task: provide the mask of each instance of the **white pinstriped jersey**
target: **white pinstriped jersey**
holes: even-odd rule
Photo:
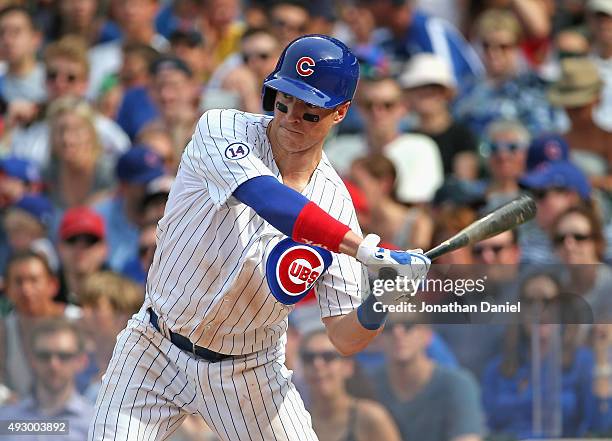
[[[179,171],[168,201],[164,217],[159,222],[157,232],[157,248],[147,281],[145,308],[151,306],[170,330],[190,338],[193,343],[225,354],[247,354],[269,347],[278,342],[286,331],[288,314],[293,307],[280,302],[272,295],[266,279],[266,262],[273,248],[286,237],[256,214],[254,210],[236,200],[231,194],[240,184],[253,177],[267,175],[282,179],[273,158],[266,130],[271,117],[232,110],[210,110],[201,117],[194,134],[183,155]],[[343,254],[333,254],[333,260],[326,272],[316,281],[315,289],[322,317],[347,314],[361,303],[361,263]],[[345,186],[324,155],[302,194],[354,231],[360,233],[353,205]]]

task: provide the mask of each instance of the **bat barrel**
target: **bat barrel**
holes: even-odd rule
[[[465,228],[454,236],[425,253],[426,256],[432,260],[442,255],[457,249],[480,241],[514,228],[523,223],[532,219],[536,213],[536,206],[535,201],[530,197],[525,195],[519,197],[499,208]]]

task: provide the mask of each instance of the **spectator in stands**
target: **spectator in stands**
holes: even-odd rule
[[[600,99],[604,84],[601,78],[596,65],[589,57],[573,57],[561,61],[561,78],[550,87],[548,95],[550,101],[554,106],[563,107],[570,121],[570,128],[563,136],[571,147],[571,159],[589,178],[594,187],[606,191],[612,190],[612,152],[609,147],[612,142],[612,132],[605,130],[596,124],[593,113]]]
[[[471,131],[464,125],[454,120],[450,112],[449,105],[456,93],[457,86],[449,66],[445,59],[435,54],[422,53],[414,55],[400,77],[399,82],[406,93],[409,110],[414,112],[418,117],[418,122],[413,130],[431,137],[438,145],[443,163],[445,176],[452,174],[460,179],[473,180],[478,176],[477,140]]]
[[[585,206],[573,206],[562,212],[554,221],[551,228],[551,239],[555,252],[565,267],[564,275],[568,278],[564,279],[564,288],[570,292],[580,294],[591,307],[595,314],[596,319],[601,316],[607,319],[612,315],[612,297],[610,293],[612,286],[612,269],[603,261],[606,244],[599,215],[592,209]]]
[[[122,270],[121,274],[144,287],[146,281],[148,270],[152,263],[156,247],[156,238],[157,220],[144,225],[140,230],[138,241],[138,246],[137,255],[128,261]]]
[[[48,98],[51,102],[61,97],[70,96],[84,98],[88,86],[89,64],[85,42],[77,36],[66,36],[46,47],[44,59],[46,70],[46,86]],[[42,168],[46,167],[50,158],[50,142],[48,122],[43,117],[45,112],[41,112],[38,116],[38,120],[27,126],[21,126],[14,129],[10,134],[10,149],[18,156],[30,159],[38,164]],[[127,136],[115,122],[96,113],[94,123],[102,145],[105,156],[112,162],[124,151],[129,147],[129,140]]]
[[[562,160],[542,164],[534,170],[523,177],[520,182],[522,186],[529,190],[536,200],[537,210],[535,222],[530,222],[521,227],[520,241],[522,252],[522,263],[549,263],[558,262],[553,250],[550,238],[550,234],[554,220],[563,212],[569,208],[583,203],[588,205],[592,204],[591,193],[591,187],[585,175],[571,162]]]
[[[486,366],[482,382],[484,406],[492,434],[522,438],[530,438],[543,435],[544,428],[533,427],[534,400],[539,388],[544,388],[543,392],[548,399],[541,404],[549,409],[557,408],[561,411],[562,437],[579,437],[583,435],[590,420],[593,359],[591,351],[578,345],[578,325],[567,324],[580,322],[568,319],[561,328],[559,318],[552,315],[556,308],[548,307],[563,295],[558,281],[552,274],[536,273],[525,279],[520,290],[520,300],[522,304],[523,323],[511,324],[506,333],[503,353],[490,361]],[[532,348],[529,341],[538,338],[542,369],[534,372]],[[544,382],[553,377],[555,369],[559,369],[561,389],[553,396]],[[561,367],[552,358],[551,351],[561,351]],[[533,378],[540,378],[543,384],[539,387],[534,384]],[[555,344],[555,335],[561,331],[559,345]],[[555,395],[561,401],[554,402]]]
[[[59,229],[59,237],[58,248],[61,260],[63,277],[66,284],[67,296],[70,301],[77,304],[81,304],[80,297],[84,289],[84,284],[88,276],[105,268],[108,256],[108,246],[106,242],[106,229],[103,218],[89,207],[75,207],[66,211],[62,219]]]
[[[66,422],[65,432],[58,436],[65,441],[82,441],[86,439],[90,421],[93,416],[93,406],[84,399],[76,390],[75,377],[84,368],[86,361],[83,338],[77,327],[71,322],[56,319],[44,321],[34,329],[28,345],[32,351],[32,365],[35,376],[35,386],[31,394],[16,404],[0,408],[0,417],[4,420],[29,420],[33,422],[48,421]],[[4,433],[3,440],[21,440],[23,436]],[[44,439],[37,435],[33,435],[37,439]]]
[[[7,117],[9,125],[18,124],[23,122],[22,118],[28,121],[32,118],[22,113],[31,112],[36,113],[36,106],[45,101],[46,95],[44,85],[44,69],[42,64],[37,61],[36,55],[41,43],[42,36],[35,23],[32,14],[23,6],[11,5],[0,10],[0,50],[3,59],[6,63],[6,71],[0,78],[0,96],[2,100],[9,104]]]
[[[474,300],[466,299],[466,303],[480,305],[481,300],[502,305],[509,301],[515,304],[518,290],[517,281],[519,274],[519,267],[521,250],[518,244],[518,230],[507,231],[480,242],[471,247],[473,263],[471,267],[474,278],[486,277],[485,291]],[[501,314],[497,315],[483,313],[470,315],[471,324],[436,324],[435,329],[449,346],[458,359],[460,365],[470,370],[479,379],[485,364],[498,353],[503,340],[505,325],[509,320]]]
[[[119,160],[116,167],[116,174],[119,184],[116,192],[94,206],[104,219],[107,235],[107,241],[109,248],[109,258],[108,262],[111,269],[119,272],[134,253],[134,245],[138,240],[139,228],[143,223],[142,203],[147,184],[156,178],[164,174],[163,165],[160,157],[148,148],[141,146],[133,146]]]
[[[417,317],[404,313],[392,313],[388,318],[383,333],[383,345],[387,361],[386,367],[374,377],[374,383],[377,388],[379,401],[389,410],[400,430],[403,440],[442,441],[472,441],[481,440],[484,430],[483,412],[480,405],[478,385],[469,373],[459,368],[449,368],[438,364],[428,357],[426,349],[432,338],[432,331],[428,325],[418,323]]]
[[[172,137],[175,150],[181,152],[191,138],[196,123],[200,115],[198,111],[198,103],[199,91],[193,77],[193,73],[186,63],[179,58],[172,56],[162,56],[153,63],[150,68],[152,79],[149,89],[149,93],[159,112],[159,118],[149,122],[151,126],[155,125],[167,131]]]
[[[52,269],[56,270],[59,266],[58,258],[53,245],[48,237],[53,217],[53,208],[51,202],[44,196],[37,194],[26,194],[4,212],[2,225],[7,237],[7,242],[6,256],[2,255],[1,266],[3,272],[6,258],[12,253],[32,250],[41,253],[47,258]]]
[[[548,58],[538,69],[538,74],[547,81],[552,82],[559,79],[561,72],[561,68],[560,63],[567,58],[580,57],[585,57],[589,55],[591,42],[584,33],[569,27],[568,29],[561,29],[554,37],[554,46],[549,53]]]
[[[432,244],[439,244],[451,237],[476,220],[476,213],[474,209],[468,205],[458,206],[444,204],[434,209],[432,215],[434,222],[434,228],[432,236]],[[474,262],[469,247],[463,247],[439,257],[435,263],[456,264],[470,264]]]
[[[144,125],[159,117],[159,112],[150,96],[149,89],[151,81],[151,73],[150,68],[153,62],[159,57],[159,53],[149,46],[138,43],[123,45],[123,61],[118,70],[119,79],[122,90],[121,101],[116,112],[116,118],[118,123],[131,139],[135,138]],[[113,72],[109,75],[118,75]]]
[[[586,22],[590,31],[592,42],[592,59],[597,65],[604,84],[600,102],[596,112],[597,121],[606,128],[612,128],[612,67],[609,62],[612,58],[612,32],[610,31],[612,26],[612,5],[608,2],[604,0],[590,0],[586,2]]]
[[[593,417],[588,432],[588,436],[599,438],[610,438],[612,434],[612,358],[610,355],[612,351],[612,325],[609,320],[611,316],[609,314],[604,322],[597,323],[592,327],[591,341],[591,345],[593,349],[595,362],[593,374],[593,393],[595,399]]]
[[[517,197],[520,191],[519,180],[525,171],[527,151],[530,144],[530,135],[526,128],[519,122],[515,120],[495,120],[486,128],[486,137],[489,154],[488,163],[490,175],[486,193],[487,202],[492,207],[497,207]]]
[[[121,48],[121,58],[122,62],[116,71],[111,69],[100,77],[100,84],[97,90],[96,103],[100,112],[106,116],[113,119],[119,118],[119,110],[123,102],[125,95],[138,97],[142,101],[139,105],[141,111],[138,116],[151,118],[155,117],[156,112],[150,99],[146,93],[146,88],[150,81],[149,65],[160,55],[157,51],[147,44],[135,42],[137,43],[125,43]],[[122,125],[123,120],[119,119],[119,124]]]
[[[475,52],[456,29],[450,24],[435,17],[430,16],[415,8],[413,0],[382,0],[374,2],[362,0],[363,5],[369,7],[373,14],[377,25],[387,29],[388,33],[382,40],[381,44],[398,67],[417,53],[424,52],[432,52],[444,58],[451,66],[457,84],[462,85],[465,80],[471,77],[480,75],[483,70],[482,65]],[[396,68],[394,73],[398,74],[400,69]]]
[[[155,49],[162,52],[169,48],[169,41],[155,30],[155,17],[159,9],[159,0],[143,0],[138,2],[130,1],[122,1],[116,2],[116,6],[118,15],[118,21],[121,28],[121,44],[126,43],[141,43],[152,46]]]
[[[42,190],[42,182],[39,169],[36,164],[31,161],[11,156],[0,159],[0,209],[15,202],[28,193],[36,193]]]
[[[182,154],[185,146],[181,146],[178,150],[173,143],[171,135],[162,127],[152,124],[142,129],[139,133],[135,141],[136,144],[145,145],[160,156],[164,165],[165,173],[171,176],[175,176],[177,172]]]
[[[0,349],[4,351],[0,358],[0,371],[5,379],[0,381],[20,396],[24,396],[31,392],[34,379],[30,366],[31,354],[31,347],[28,343],[31,333],[34,324],[45,318],[56,317],[77,318],[80,314],[80,309],[54,300],[59,290],[59,283],[44,257],[32,251],[25,251],[11,256],[7,264],[5,272],[5,294],[13,306],[13,310],[0,325]]]
[[[116,40],[120,38],[121,32],[116,24],[105,19],[99,12],[99,3],[95,0],[59,0],[57,3],[57,15],[48,36],[50,40],[55,40],[69,34],[74,35],[78,35],[87,41],[91,46]]]
[[[137,87],[145,87],[149,85],[151,81],[151,74],[149,67],[159,56],[159,52],[147,44],[135,42],[137,43],[126,43],[122,46],[123,60],[120,70],[118,74],[120,83],[123,88],[127,89]]]
[[[477,30],[478,37],[482,45],[486,74],[466,84],[463,91],[458,96],[454,110],[458,120],[467,124],[477,136],[482,136],[486,128],[492,121],[500,119],[514,119],[522,122],[534,137],[542,132],[555,130],[558,124],[556,115],[545,96],[545,85],[532,71],[521,69],[519,45],[522,37],[521,26],[514,14],[506,10],[492,9],[484,12],[478,21]]]
[[[48,193],[56,208],[62,210],[72,207],[89,204],[97,200],[115,184],[112,168],[113,164],[102,156],[103,148],[95,128],[95,114],[93,109],[85,102],[77,98],[68,96],[55,100],[50,106],[48,112],[49,127],[50,131],[51,159],[47,168],[44,173],[46,182],[48,182]]]
[[[129,318],[141,308],[143,301],[143,290],[139,286],[125,278],[109,271],[101,271],[88,274],[86,278],[79,298],[83,313],[81,324],[87,337],[86,350],[94,360],[97,374],[92,378],[84,393],[85,397],[94,403],[101,383],[101,378],[105,371],[112,354],[116,337],[126,325]]]
[[[279,42],[280,47],[284,47],[293,40],[302,35],[307,34],[310,20],[310,13],[306,4],[300,0],[280,0],[274,2],[269,10],[269,20],[270,28]]]
[[[393,245],[399,249],[430,248],[433,229],[433,221],[422,208],[414,207],[408,207],[398,202],[396,196],[396,171],[391,160],[380,154],[375,154],[355,160],[351,167],[351,180],[363,191],[369,211],[370,219],[370,233],[378,234],[384,243]]]
[[[323,330],[311,332],[303,337],[300,347],[300,359],[303,365],[305,379],[309,387],[309,394],[311,401],[309,408],[312,419],[313,427],[320,441],[350,440],[361,441],[376,439],[382,439],[392,441],[399,441],[400,437],[396,426],[392,419],[385,409],[379,404],[369,400],[353,398],[346,390],[346,381],[354,374],[354,362],[341,356],[336,350]]]
[[[208,50],[207,45],[201,33],[195,30],[182,30],[178,29],[173,31],[169,38],[171,46],[171,52],[179,58],[186,62],[193,73],[194,78],[197,83],[205,83],[210,76],[212,67],[210,57],[211,55]]]
[[[397,173],[397,200],[406,203],[422,203],[430,201],[443,180],[443,170],[441,157],[437,146],[429,137],[419,134],[402,134],[398,128],[400,121],[406,114],[406,109],[401,100],[401,90],[397,82],[390,78],[360,80],[356,101],[359,111],[363,116],[366,123],[366,135],[341,135],[326,144],[325,149],[327,155],[337,171],[342,175],[348,173],[351,162],[357,158],[372,153],[382,153],[392,161]],[[412,161],[405,161],[408,156]]]
[[[240,99],[240,108],[248,112],[261,113],[261,86],[266,77],[273,71],[281,51],[278,41],[272,33],[265,29],[247,29],[241,39],[240,47],[243,63],[228,73],[222,84],[222,88],[227,91],[234,91]]]

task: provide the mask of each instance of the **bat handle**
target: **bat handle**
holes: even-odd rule
[[[445,254],[448,249],[448,245],[445,241],[437,246],[431,249],[424,253],[426,257],[433,261],[434,260],[444,254]]]

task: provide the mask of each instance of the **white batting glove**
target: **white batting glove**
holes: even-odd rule
[[[428,272],[431,265],[431,260],[423,254],[423,250],[419,249],[403,251],[390,250],[385,248],[379,247],[380,237],[374,234],[368,234],[360,245],[357,252],[357,259],[364,264],[375,277],[386,279],[393,279],[400,278],[403,282],[410,281],[420,281],[424,279]],[[380,300],[385,301],[385,297],[392,297],[397,300],[397,295],[381,296]],[[409,290],[400,293],[399,297],[412,294]],[[401,285],[407,287],[415,285],[409,283],[405,283]]]

